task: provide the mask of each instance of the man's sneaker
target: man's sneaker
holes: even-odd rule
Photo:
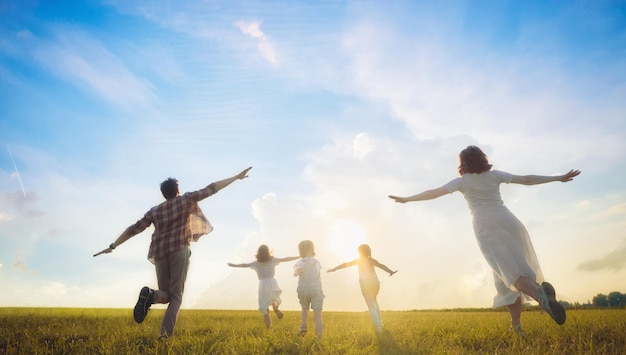
[[[561,325],[565,322],[566,318],[566,314],[565,310],[561,304],[556,300],[555,295],[555,291],[552,285],[544,281],[538,289],[539,293],[539,301],[540,305],[551,317],[557,324]]]
[[[142,323],[145,318],[150,307],[153,303],[154,299],[154,293],[151,289],[147,287],[143,287],[140,292],[138,301],[134,309],[134,320],[138,323]]]
[[[299,330],[298,331],[298,335],[301,336],[305,336],[307,333],[307,327],[305,326],[300,326]]]

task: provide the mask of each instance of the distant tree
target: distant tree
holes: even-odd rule
[[[592,302],[594,306],[599,307],[608,307],[609,305],[608,298],[606,295],[602,294],[599,294],[594,297],[593,298]]]
[[[626,295],[619,292],[610,292],[607,298],[609,308],[610,307],[621,307],[626,306]]]

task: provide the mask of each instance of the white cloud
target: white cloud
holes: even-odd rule
[[[5,213],[0,212],[0,222],[8,222],[14,220],[14,217]]]
[[[277,65],[277,55],[276,50],[273,44],[270,40],[268,36],[261,30],[261,21],[238,21],[233,24],[242,31],[242,33],[251,37],[257,41],[257,47],[262,57],[266,60],[273,65]]]

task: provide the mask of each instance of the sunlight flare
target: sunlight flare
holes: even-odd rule
[[[329,246],[333,253],[347,261],[358,258],[358,253],[357,249],[359,245],[365,243],[366,237],[365,230],[355,221],[344,219],[339,219],[334,222],[328,237]]]

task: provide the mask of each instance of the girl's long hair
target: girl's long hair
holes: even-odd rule
[[[493,167],[488,161],[486,154],[479,148],[475,146],[471,145],[464,149],[460,152],[459,157],[460,164],[458,168],[459,175],[463,175],[467,173],[474,173],[479,174],[483,172],[488,171]]]
[[[371,258],[371,249],[368,244],[363,244],[358,247],[358,252],[361,257],[370,258]]]
[[[259,246],[256,256],[257,261],[260,262],[266,262],[271,260],[272,258],[271,252],[268,246],[263,244],[264,245]]]

